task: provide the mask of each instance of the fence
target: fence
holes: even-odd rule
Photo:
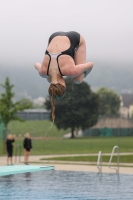
[[[133,128],[110,128],[104,127],[106,128],[100,128],[102,129],[95,128],[95,129],[93,128],[84,130],[83,133],[84,136],[88,136],[92,135],[94,137],[106,137],[115,136],[113,137],[118,136],[133,136]]]
[[[0,123],[0,139],[4,138],[3,137],[3,130],[5,130],[5,126],[4,123]]]
[[[104,118],[100,118],[98,121],[98,123],[94,126],[90,128],[83,131],[83,135],[85,136],[89,136],[91,135],[95,137],[101,137],[118,136],[133,136],[133,120],[121,118],[122,117],[115,117],[117,116],[111,117],[107,117],[105,116]]]

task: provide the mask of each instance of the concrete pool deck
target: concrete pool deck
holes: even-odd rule
[[[79,171],[94,172],[98,172],[97,164],[93,162],[79,162],[63,161],[45,160],[41,160],[39,159],[54,157],[70,156],[87,155],[91,155],[89,154],[73,154],[69,155],[48,155],[30,156],[29,159],[29,164],[40,165],[55,166],[55,170],[75,171]],[[120,173],[129,174],[133,174],[133,163],[123,163],[125,164],[120,163],[119,172]],[[116,170],[114,169],[112,169],[107,166],[109,164],[107,163],[102,163],[102,172],[105,173],[116,173]],[[6,166],[7,157],[5,156],[0,156],[0,166]],[[126,155],[133,155],[133,153],[123,153]],[[23,164],[23,155],[21,158],[21,163],[19,164]],[[15,156],[13,159],[14,162],[15,158]]]

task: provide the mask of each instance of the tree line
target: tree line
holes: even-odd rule
[[[120,97],[112,90],[110,90],[106,88],[99,88],[97,92],[93,92],[90,87],[86,82],[82,82],[82,84],[77,85],[73,83],[73,80],[69,78],[66,78],[65,83],[66,81],[66,94],[64,98],[60,101],[56,101],[55,114],[55,123],[58,129],[64,129],[71,128],[71,136],[73,139],[74,135],[74,131],[78,129],[79,130],[80,129],[84,130],[93,126],[96,124],[100,116],[109,115],[116,115],[119,113],[120,103]],[[51,110],[51,101],[49,95],[46,100],[45,105],[47,110]]]
[[[119,95],[112,90],[110,90],[104,87],[99,89],[95,93],[91,88],[85,81],[81,84],[77,85],[73,83],[72,79],[68,78],[65,79],[66,85],[66,94],[64,98],[60,101],[56,101],[55,116],[56,116],[55,120],[55,124],[58,129],[66,129],[71,128],[71,136],[73,139],[75,130],[80,129],[84,130],[95,125],[97,123],[99,116],[110,115],[115,115],[119,113],[120,103],[120,99]],[[0,96],[0,123],[3,122],[7,128],[9,121],[15,120],[24,121],[17,116],[17,112],[32,107],[32,103],[29,100],[23,99],[14,103],[13,99],[15,95],[12,91],[14,85],[10,84],[9,78],[7,77],[4,84],[0,84],[4,91]],[[48,95],[44,104],[44,106],[47,110],[51,110],[51,103],[50,96]]]

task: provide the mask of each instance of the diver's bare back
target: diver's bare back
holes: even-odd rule
[[[70,48],[70,41],[68,37],[66,36],[57,36],[53,38],[47,48],[47,51],[52,54],[56,54],[64,51]],[[62,74],[66,75],[67,73],[68,75],[68,69],[69,71],[71,67],[72,69],[75,65],[73,58],[71,56],[64,54],[66,55],[61,55],[58,60],[59,62],[60,67]],[[47,74],[48,65],[50,60],[50,57],[46,54],[45,53],[44,59],[42,65],[43,65],[42,67],[45,74]],[[51,71],[51,69],[48,70]]]

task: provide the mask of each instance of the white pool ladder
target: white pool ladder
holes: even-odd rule
[[[112,151],[108,165],[109,168],[117,170],[116,171],[116,173],[119,173],[119,146],[114,146]],[[111,164],[114,153],[115,149],[117,149],[117,167],[111,167]]]
[[[98,173],[102,173],[102,151],[99,151],[98,155],[97,166],[97,167],[99,171]]]

